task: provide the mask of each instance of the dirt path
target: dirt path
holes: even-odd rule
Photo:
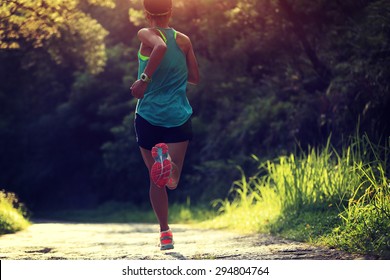
[[[16,260],[20,259],[49,260],[66,259],[89,260],[129,260],[133,260],[216,259],[274,260],[285,259],[362,259],[362,257],[348,254],[332,249],[321,248],[260,234],[252,235],[242,235],[232,232],[216,230],[201,230],[185,225],[176,224],[171,226],[174,233],[175,249],[169,251],[161,252],[157,246],[158,231],[155,225],[145,224],[92,224],[58,223],[35,223],[26,230],[15,234],[0,236],[0,259],[7,259]]]

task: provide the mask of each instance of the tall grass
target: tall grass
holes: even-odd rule
[[[29,224],[28,220],[26,219],[27,213],[23,205],[18,200],[15,194],[1,190],[0,191],[0,235],[14,232],[25,229]]]
[[[337,245],[347,250],[365,253],[374,253],[390,259],[390,181],[387,175],[389,170],[388,162],[390,150],[388,145],[388,147],[373,146],[366,137],[357,143],[357,148],[363,156],[363,160],[355,164],[355,171],[357,176],[359,176],[359,182],[353,194],[348,201],[348,205],[339,215],[343,220],[342,226],[334,229],[333,234],[327,239],[330,244]]]
[[[234,183],[231,191],[233,199],[215,200],[214,204],[222,214],[208,224],[217,227],[228,227],[248,232],[255,232],[259,231],[277,233],[307,241],[320,242],[330,245],[340,247],[350,251],[375,254],[385,256],[390,252],[390,193],[389,180],[386,175],[389,147],[375,146],[364,136],[352,139],[346,147],[339,153],[331,146],[329,140],[326,146],[320,149],[311,148],[307,153],[295,153],[288,156],[283,156],[273,161],[268,161],[261,163],[259,159],[258,173],[248,179],[242,170],[242,178]]]

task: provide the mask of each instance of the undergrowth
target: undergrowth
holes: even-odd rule
[[[43,219],[76,222],[99,223],[157,223],[156,217],[150,205],[144,206],[136,206],[131,204],[116,202],[108,202],[95,209],[85,210],[68,210],[51,212],[37,213],[36,214],[38,218]],[[170,223],[198,223],[215,217],[215,212],[203,205],[192,206],[189,198],[185,204],[173,204],[169,206],[169,219]]]
[[[28,227],[30,223],[27,219],[27,212],[24,206],[18,199],[14,193],[7,192],[3,190],[0,190],[0,235],[4,234],[13,233],[17,231],[22,230]]]
[[[390,181],[386,175],[388,170],[389,146],[373,145],[366,136],[353,139],[339,154],[331,145],[329,140],[327,145],[321,149],[310,148],[308,152],[295,153],[288,156],[284,156],[272,161],[260,162],[259,158],[253,157],[259,162],[258,171],[254,176],[248,178],[242,170],[242,178],[234,183],[231,192],[230,199],[216,200],[213,204],[219,210],[220,215],[204,225],[220,228],[229,228],[245,232],[268,232],[303,241],[317,243],[340,248],[351,252],[374,255],[384,258],[390,258]]]

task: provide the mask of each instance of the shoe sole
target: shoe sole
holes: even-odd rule
[[[162,245],[160,248],[161,251],[174,249],[174,245],[172,244],[168,244],[166,245]]]
[[[162,164],[159,162],[155,162],[152,167],[151,172],[151,177],[154,184],[161,188],[163,188],[168,183],[172,166],[170,161],[168,160],[164,160]]]
[[[170,175],[172,167],[171,161],[168,158],[168,147],[165,143],[161,143],[156,145],[152,148],[152,149],[151,153],[153,158],[154,158],[155,162],[152,166],[150,174],[151,178],[155,185],[156,185],[161,188],[165,187],[169,180]]]

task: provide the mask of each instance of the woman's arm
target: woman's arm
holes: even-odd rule
[[[157,34],[155,30],[145,28],[138,31],[138,37],[144,47],[152,49],[149,57],[149,61],[144,71],[144,73],[148,75],[151,78],[153,74],[162,60],[164,56],[167,49],[167,45],[163,40],[160,35]]]
[[[185,55],[186,57],[187,66],[188,70],[188,82],[192,84],[198,84],[200,79],[198,65],[191,42],[189,37],[182,33],[178,32],[177,35],[177,43]]]
[[[150,50],[149,60],[145,69],[144,72],[151,80],[152,78],[153,74],[161,62],[165,54],[167,47],[163,39],[152,30],[145,28],[138,31],[138,37],[141,42],[141,49]],[[145,91],[147,87],[147,83],[140,80],[138,80],[131,86],[131,90],[134,97],[139,98],[143,98]]]
[[[196,59],[194,51],[190,39],[189,42],[189,48],[186,57],[188,72],[188,82],[195,85],[198,84],[200,79],[199,74],[198,64]]]

